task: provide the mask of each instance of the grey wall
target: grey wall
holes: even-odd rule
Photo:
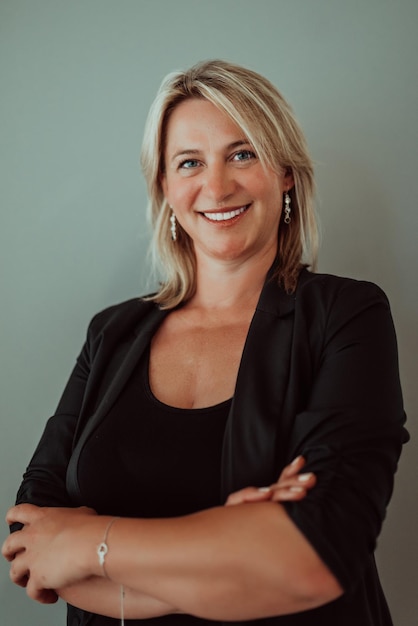
[[[221,57],[247,65],[268,76],[292,102],[307,135],[316,163],[324,238],[320,270],[374,280],[386,290],[391,301],[398,334],[404,394],[413,438],[402,459],[395,493],[378,551],[381,573],[397,626],[415,626],[418,622],[417,565],[418,559],[417,442],[417,386],[414,365],[417,352],[417,303],[418,91],[418,3],[414,0],[257,0],[0,0],[1,207],[0,212],[1,297],[0,316],[0,424],[0,494],[2,515],[13,501],[23,471],[48,415],[52,412],[82,342],[89,318],[100,308],[142,292],[146,287],[145,254],[148,234],[144,219],[145,193],[137,162],[145,115],[163,74],[204,58]],[[24,592],[9,583],[6,563],[0,562],[0,626],[56,626],[64,623],[64,606],[42,607],[28,600]]]

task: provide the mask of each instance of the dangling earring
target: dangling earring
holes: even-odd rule
[[[170,228],[172,241],[176,241],[177,240],[176,221],[176,217],[172,208],[173,207],[170,207],[172,212],[170,216]]]
[[[284,220],[285,223],[288,224],[292,221],[290,216],[291,210],[290,203],[291,205],[291,199],[287,191],[285,193],[284,201],[285,205],[284,212],[285,213]]]

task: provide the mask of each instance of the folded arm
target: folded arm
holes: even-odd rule
[[[309,496],[296,503],[250,502],[255,491],[244,489],[242,505],[233,498],[229,503],[237,506],[221,507],[181,518],[153,520],[117,520],[110,534],[106,570],[117,588],[121,584],[178,611],[218,620],[236,620],[298,612],[327,603],[342,594],[342,588],[356,583],[373,551],[393,485],[393,476],[402,443],[405,439],[397,366],[396,342],[387,303],[376,291],[366,286],[368,298],[350,286],[341,295],[324,317],[327,330],[308,405],[295,416],[289,443],[291,453],[307,455],[307,469],[317,475],[318,485]],[[48,589],[63,589],[103,575],[98,563],[96,550],[110,518],[82,515],[77,523],[74,510],[39,509],[25,505],[11,510],[8,520],[25,524],[25,528],[6,541],[3,554],[11,561],[12,579],[18,584],[26,584],[30,596],[41,601],[51,601],[52,596]]]
[[[171,606],[177,611],[215,620],[238,620],[297,612],[318,606],[337,598],[342,592],[339,584],[279,504],[274,502],[259,502],[212,509],[184,517],[168,519],[118,519],[113,525],[108,538],[109,551],[106,558],[106,572],[112,581],[158,600],[172,612]],[[15,583],[25,582],[29,596],[40,601],[51,601],[51,593],[45,590],[66,587],[93,577],[105,577],[97,556],[97,547],[111,518],[92,515],[81,510],[61,509],[40,509],[27,504],[11,509],[7,520],[23,523],[25,528],[9,537],[2,550],[7,559],[12,559],[11,576]]]
[[[120,585],[103,577],[93,576],[78,583],[57,590],[57,595],[66,602],[85,611],[103,615],[114,618],[119,618],[121,614]],[[174,607],[151,596],[124,586],[124,615],[126,619],[141,619],[152,618],[179,612]]]
[[[56,593],[44,591],[36,599],[46,602],[53,602],[58,596],[70,604],[84,610],[117,618],[120,614],[120,584],[101,576],[92,575],[72,584],[56,589]],[[250,487],[230,495],[225,506],[259,502],[299,500],[306,496],[307,492],[315,486],[316,480],[314,475],[310,473],[302,473],[305,462],[304,457],[299,457],[283,470],[278,480],[273,484],[261,489]],[[133,589],[125,585],[125,614],[128,619],[139,618],[149,618],[169,614],[180,611],[177,606],[155,597],[153,593],[144,593]],[[48,509],[39,510],[35,507],[25,508],[30,517],[26,518],[26,526],[30,525],[29,518],[34,524],[37,516],[41,524],[44,516],[48,514]],[[79,515],[83,513],[85,519],[94,515],[94,511],[87,509],[74,509],[68,512],[69,517],[79,520]],[[17,584],[27,585],[27,578],[14,572],[11,576]],[[18,508],[14,510],[21,516],[25,509]],[[60,513],[66,513],[62,510],[56,512],[59,519]],[[9,559],[16,556],[11,552]],[[54,509],[49,510],[54,516]],[[14,519],[12,511],[10,519]],[[19,564],[15,563],[12,569]]]

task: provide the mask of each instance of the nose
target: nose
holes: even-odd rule
[[[233,195],[236,189],[237,184],[234,175],[233,171],[229,168],[227,163],[221,163],[213,163],[207,166],[205,175],[204,186],[205,195],[216,205],[220,205]]]

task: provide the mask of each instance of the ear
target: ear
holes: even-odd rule
[[[287,167],[285,171],[284,178],[284,185],[285,189],[287,192],[291,190],[294,186],[294,179],[292,169],[291,167]]]

